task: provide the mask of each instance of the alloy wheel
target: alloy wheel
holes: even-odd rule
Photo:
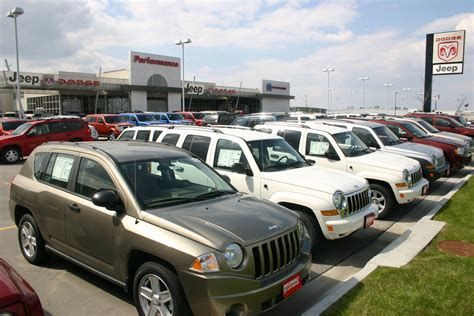
[[[140,305],[142,310],[145,315],[155,315],[168,316],[173,315],[173,300],[170,291],[166,284],[161,278],[154,274],[147,274],[140,280],[139,287],[139,297]]]
[[[13,149],[10,149],[5,152],[5,158],[8,162],[12,163],[17,161],[19,159],[19,155],[17,151]]]
[[[21,240],[21,244],[24,252],[28,257],[33,257],[36,255],[37,249],[37,245],[35,232],[33,227],[31,223],[27,221],[26,220],[21,227],[21,232],[20,236]]]
[[[376,204],[378,208],[380,214],[384,212],[386,207],[386,200],[384,196],[381,192],[372,189],[371,192],[371,198]]]

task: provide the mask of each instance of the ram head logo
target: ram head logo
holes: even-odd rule
[[[439,43],[438,46],[438,58],[444,61],[449,61],[455,58],[458,54],[458,42],[452,41],[451,42],[447,42]]]

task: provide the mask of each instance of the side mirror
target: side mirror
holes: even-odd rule
[[[221,176],[224,180],[226,182],[230,184],[231,184],[231,180],[229,176],[225,175],[221,175]]]
[[[316,161],[311,159],[308,159],[306,160],[308,164],[312,166],[316,164]]]
[[[246,176],[253,176],[253,171],[252,173],[251,169],[245,167],[243,163],[239,162],[233,164],[231,171],[236,173],[248,175]]]
[[[331,160],[338,160],[336,161],[340,160],[340,159],[338,155],[335,151],[331,151],[327,150],[325,153],[325,157]]]
[[[93,194],[92,199],[93,204],[97,206],[104,207],[109,210],[111,210],[119,212],[123,212],[123,208],[120,202],[120,200],[117,194],[114,190],[106,189],[102,189],[97,191]]]

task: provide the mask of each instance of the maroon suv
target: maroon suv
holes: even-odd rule
[[[414,124],[410,122],[379,119],[381,120],[371,120],[378,123],[384,124],[402,140],[433,146],[442,149],[447,160],[450,164],[450,169],[453,168],[458,169],[463,167],[463,166],[471,161],[471,155],[468,147],[458,147],[455,142],[448,139],[430,136],[423,131]]]
[[[449,115],[444,114],[426,113],[419,113],[415,112],[413,113],[409,113],[404,116],[416,117],[424,120],[437,128],[442,131],[455,133],[467,136],[474,138],[474,128],[465,126]]]
[[[88,124],[79,118],[59,118],[57,119],[49,119],[37,121],[30,121],[21,125],[8,136],[0,136],[0,158],[3,162],[10,163],[15,163],[23,157],[27,156],[37,147],[45,142],[58,141],[69,141],[73,142],[82,141],[89,141],[93,140]]]

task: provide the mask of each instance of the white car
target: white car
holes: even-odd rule
[[[228,177],[233,185],[241,192],[248,193],[284,206],[298,212],[304,220],[314,244],[324,236],[327,239],[340,239],[362,228],[369,227],[378,215],[378,207],[371,201],[368,183],[362,178],[343,172],[312,166],[281,137],[244,129],[224,128],[182,127],[177,126],[171,127],[156,126],[154,127],[135,127],[127,129],[119,136],[118,140],[145,140],[143,136],[148,135],[147,141],[153,141],[156,137],[157,141],[177,146],[190,151],[213,167],[217,172]]]
[[[255,126],[255,129],[283,137],[296,149],[308,159],[315,161],[316,165],[347,172],[364,178],[370,183],[371,193],[379,208],[379,218],[384,218],[395,209],[397,203],[402,204],[408,203],[427,192],[429,183],[422,175],[420,164],[416,160],[384,152],[371,150],[353,133],[344,128],[337,127],[314,123],[301,124],[281,123],[268,124]]]

